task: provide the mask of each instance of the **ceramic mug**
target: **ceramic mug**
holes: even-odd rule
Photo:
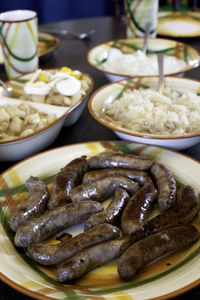
[[[8,78],[11,79],[29,72],[35,71],[38,67],[38,32],[37,13],[33,11],[29,10],[15,10],[11,11],[0,13],[0,37],[2,44],[3,53],[4,59],[4,64]]]
[[[125,8],[126,33],[127,38],[142,37],[144,36],[147,29],[149,26],[149,36],[152,37],[156,37],[157,16],[158,10],[159,1],[157,0],[124,0]]]

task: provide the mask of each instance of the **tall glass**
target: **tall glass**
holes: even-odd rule
[[[145,31],[149,26],[150,37],[156,37],[157,16],[158,10],[159,1],[157,0],[124,0],[125,7],[126,29],[126,34],[127,38],[142,37],[145,35]]]

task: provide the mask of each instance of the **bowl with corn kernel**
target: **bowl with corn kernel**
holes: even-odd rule
[[[27,74],[19,77],[13,80],[7,82],[13,89],[14,94],[17,98],[34,102],[53,105],[58,106],[67,107],[67,117],[66,115],[64,126],[71,126],[77,121],[81,114],[87,102],[88,97],[93,87],[93,79],[89,75],[78,70],[73,70],[67,67],[63,67],[59,69],[48,69],[44,70],[40,69],[32,73]]]

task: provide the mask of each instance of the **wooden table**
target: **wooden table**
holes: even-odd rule
[[[94,69],[87,63],[86,58],[87,53],[90,48],[96,45],[107,41],[125,37],[125,27],[123,19],[108,17],[102,18],[94,18],[60,22],[58,23],[44,25],[39,29],[42,33],[42,28],[46,28],[49,27],[58,29],[61,28],[76,32],[84,32],[92,28],[96,28],[96,33],[86,40],[77,40],[69,38],[60,38],[60,43],[58,48],[52,53],[40,59],[40,68],[58,68],[63,66],[67,66],[76,69],[89,73],[94,78],[94,90],[109,82],[103,74]],[[94,120],[89,113],[87,107],[86,107],[82,115],[75,125],[69,128],[63,128],[59,136],[53,144],[49,148],[53,148],[74,143],[99,140],[118,140],[117,136],[110,130],[101,125]],[[2,282],[0,284],[0,299],[17,300],[26,300],[31,299],[30,297],[23,295]],[[200,299],[200,289],[198,287],[176,298],[178,300],[182,300],[191,299],[195,300]],[[199,144],[181,152],[199,160],[200,160],[200,142]],[[195,47],[200,51],[200,42],[198,38],[193,38],[181,40]],[[200,79],[200,68],[196,68],[195,70],[187,72],[184,76],[191,78]],[[14,163],[0,163],[0,172],[3,172]],[[4,68],[0,66],[0,78],[6,79]]]

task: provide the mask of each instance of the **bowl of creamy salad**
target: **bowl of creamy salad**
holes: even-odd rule
[[[98,70],[104,73],[110,82],[121,80],[128,77],[149,76],[158,76],[158,71],[157,54],[161,52],[164,56],[164,75],[170,75],[181,74],[200,65],[199,51],[192,47],[184,43],[174,40],[151,38],[148,41],[148,46],[146,54],[143,51],[143,38],[136,38],[132,39],[123,39],[112,41],[102,44],[96,46],[89,51],[87,56],[87,60],[89,64]]]
[[[65,119],[65,126],[71,126],[77,121],[81,114],[87,102],[88,96],[91,91],[93,87],[93,79],[89,75],[78,70],[73,70],[67,67],[63,67],[59,69],[39,69],[32,73],[26,74],[15,79],[6,82],[12,87],[15,97],[37,103],[41,103],[49,105],[59,106],[67,108],[67,116]]]
[[[136,142],[150,144],[179,150],[187,148],[195,144],[200,142],[200,82],[186,78],[166,76],[164,88],[162,92],[158,92],[158,78],[154,77],[145,77],[129,78],[116,82],[105,85],[93,93],[88,103],[88,107],[91,114],[97,121],[115,132],[118,137],[122,139]]]

